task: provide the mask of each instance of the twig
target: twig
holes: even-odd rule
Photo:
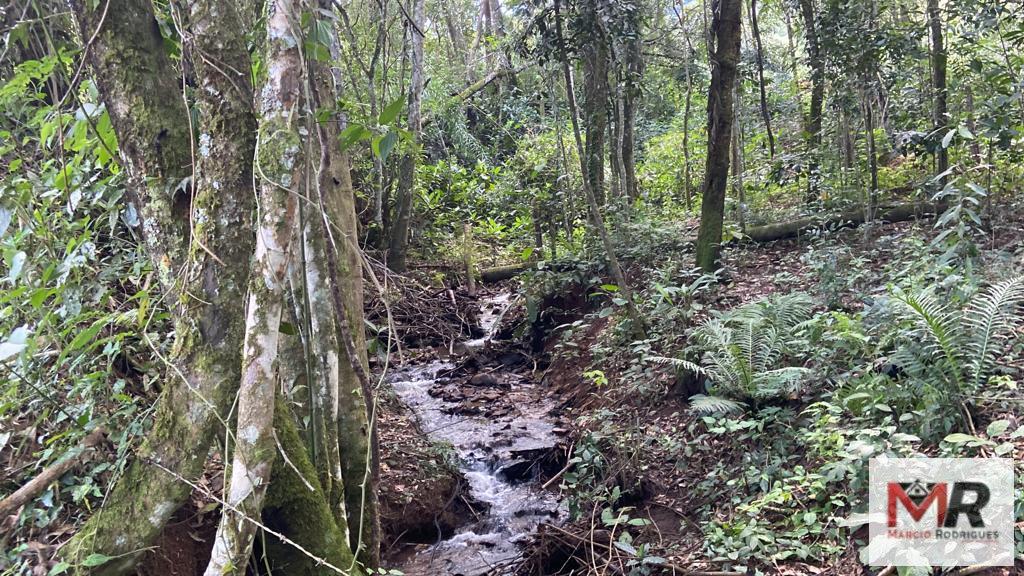
[[[38,475],[9,496],[0,501],[0,518],[4,518],[20,509],[26,503],[34,498],[51,484],[73,468],[83,459],[86,454],[102,443],[105,437],[105,433],[102,428],[97,428],[83,439],[79,445],[70,450],[53,464],[46,468]]]

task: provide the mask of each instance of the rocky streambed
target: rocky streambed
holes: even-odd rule
[[[552,405],[535,383],[531,358],[513,347],[499,345],[492,340],[499,321],[511,304],[508,293],[483,298],[479,315],[482,337],[453,346],[456,353],[449,358],[399,367],[388,379],[397,396],[415,413],[421,428],[432,440],[450,443],[457,455],[460,469],[468,484],[471,499],[482,511],[447,538],[433,544],[408,547],[397,559],[395,567],[408,575],[468,576],[508,573],[520,554],[520,544],[543,522],[559,522],[565,513],[555,493],[542,489],[539,477],[560,467],[558,446],[564,433]]]

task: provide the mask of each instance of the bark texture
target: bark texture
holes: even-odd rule
[[[307,553],[268,534],[265,540],[266,551],[274,574],[289,576],[308,576],[338,573],[320,563],[318,559],[325,560],[333,566],[350,572],[351,576],[362,576],[366,572],[355,560],[343,529],[336,524],[328,496],[319,483],[316,471],[296,428],[295,421],[285,402],[280,397],[275,404],[274,426],[284,462],[274,466],[262,514],[263,523],[271,530],[281,534],[304,549]]]
[[[298,192],[302,190],[305,167],[298,124],[303,76],[299,23],[291,19],[302,12],[300,3],[293,0],[277,0],[271,4],[267,22],[266,60],[268,72],[259,100],[260,122],[256,161],[260,182],[255,254],[249,286],[235,441],[224,508],[205,575],[210,576],[245,572],[257,527],[250,519],[259,519],[277,448],[273,436],[273,426],[279,334],[290,242],[293,238]]]
[[[60,553],[74,565],[95,552],[116,558],[92,569],[95,573],[116,574],[128,572],[192,490],[181,478],[193,481],[201,474],[211,442],[221,427],[239,382],[245,294],[254,240],[252,233],[252,162],[255,128],[249,81],[249,58],[234,9],[207,12],[205,2],[192,3],[192,45],[228,71],[210,72],[204,61],[196,63],[200,133],[196,148],[196,172],[191,188],[182,186],[182,177],[192,175],[188,113],[180,95],[179,76],[168,60],[149,1],[111,0],[104,23],[86,55],[110,114],[142,218],[142,229],[154,266],[174,301],[176,339],[168,362],[166,387],[156,406],[153,427],[133,463],[113,489],[104,507],[96,512]],[[83,38],[91,38],[99,23],[103,6],[75,0],[72,5]]]
[[[820,196],[818,171],[819,167],[818,155],[821,144],[822,118],[824,97],[825,65],[820,46],[815,5],[815,0],[799,0],[800,10],[804,25],[804,33],[811,79],[811,90],[810,109],[805,122],[805,131],[808,160],[808,183],[807,202],[816,202]]]
[[[708,48],[711,61],[711,79],[708,102],[708,150],[701,207],[701,218],[696,247],[696,264],[707,273],[718,269],[723,227],[725,197],[730,168],[730,147],[734,118],[733,99],[741,41],[741,0],[718,0],[711,26],[711,38],[714,44]]]
[[[412,198],[415,182],[415,172],[421,128],[421,106],[424,87],[424,37],[420,34],[425,18],[425,0],[412,0],[412,19],[415,25],[409,28],[411,52],[411,76],[408,100],[408,129],[413,135],[413,147],[402,160],[396,197],[395,215],[391,232],[388,254],[388,267],[397,272],[403,272],[406,267],[406,261],[412,205]],[[489,16],[490,10],[485,0],[485,13]]]
[[[379,562],[380,533],[376,487],[377,474],[372,390],[364,386],[363,377],[369,373],[364,330],[362,256],[358,243],[358,225],[349,156],[335,145],[346,121],[340,111],[334,110],[328,121],[318,125],[320,160],[317,182],[318,193],[313,195],[315,216],[307,218],[304,230],[307,256],[306,281],[318,326],[313,331],[317,356],[329,377],[325,408],[330,444],[327,448],[332,479],[329,495],[338,526],[349,535],[351,547],[365,566],[377,566]],[[313,91],[319,109],[327,109],[340,99],[343,80],[338,69],[325,62],[313,64]],[[328,49],[334,62],[338,60],[340,47],[333,35]],[[330,14],[330,0],[320,0],[321,14]],[[340,311],[335,309],[334,293],[342,299]],[[329,261],[336,262],[335,273],[331,275]],[[344,315],[344,322],[339,321],[338,313]]]

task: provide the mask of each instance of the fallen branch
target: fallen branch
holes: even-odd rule
[[[87,454],[103,442],[106,433],[101,429],[96,429],[84,438],[80,444],[69,451],[56,462],[45,469],[38,475],[9,496],[0,501],[0,519],[18,511],[21,507],[35,497],[82,461]]]
[[[725,571],[708,571],[694,570],[682,567],[667,561],[661,565],[672,570],[673,574],[677,574],[687,576],[744,576],[745,572]],[[609,552],[614,552],[618,549],[608,544],[596,541],[592,536],[587,537],[576,534],[555,525],[545,523],[546,527],[554,530],[583,544],[587,544],[600,548]]]

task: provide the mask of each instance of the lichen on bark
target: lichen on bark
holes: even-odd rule
[[[251,185],[255,127],[248,76],[226,77],[222,71],[212,73],[200,62],[195,69],[204,89],[197,91],[200,123],[208,128],[211,153],[198,161],[190,188],[177,189],[183,178],[192,176],[188,112],[180,95],[179,74],[170,63],[149,1],[112,0],[103,25],[87,52],[87,59],[111,118],[130,177],[129,186],[138,201],[150,257],[172,299],[176,340],[167,361],[163,392],[156,405],[154,423],[136,457],[103,504],[61,551],[62,557],[76,566],[93,553],[116,558],[89,571],[108,575],[129,572],[143,551],[152,545],[172,513],[184,502],[191,490],[189,483],[201,474],[210,448],[239,382],[244,296],[253,246]],[[216,19],[192,18],[194,43],[208,56],[230,69],[249,70],[249,57],[243,41],[212,41],[211,33],[239,28],[229,20],[234,10],[219,10]],[[72,4],[82,37],[90,38],[98,27],[104,5],[76,1]],[[196,210],[211,224],[198,233],[190,224]]]

